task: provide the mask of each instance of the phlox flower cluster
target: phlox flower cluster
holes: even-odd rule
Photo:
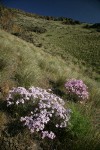
[[[51,139],[54,139],[55,137],[55,135],[51,130],[50,133],[47,131],[42,131],[42,138],[43,140],[46,136],[47,137]]]
[[[12,105],[16,105],[14,104],[18,105],[20,103],[24,104],[26,100],[29,100],[30,98],[30,93],[23,87],[16,87],[18,88],[13,88],[13,89],[9,91],[9,93],[7,97],[7,106]]]
[[[27,126],[31,133],[39,132],[41,134],[42,138],[49,137],[47,138],[53,139],[56,137],[55,133],[52,131],[48,131],[47,128],[49,124],[53,124],[53,125],[55,129],[59,128],[63,128],[67,127],[68,123],[69,123],[70,115],[71,110],[70,109],[66,109],[64,106],[65,103],[64,103],[63,99],[62,99],[56,95],[50,92],[52,90],[47,90],[37,87],[30,87],[30,88],[26,90],[26,89],[22,87],[17,87],[19,88],[14,88],[10,91],[8,96],[7,99],[8,106],[11,105],[19,105],[20,103],[23,104],[28,101],[33,100],[33,103],[35,103],[35,100],[38,100],[38,105],[37,103],[35,109],[31,110],[30,114],[29,114],[26,116],[21,117],[20,120],[26,126]],[[19,97],[16,97],[16,95],[19,95]],[[14,97],[15,95],[16,99]]]
[[[76,96],[82,100],[85,100],[89,98],[89,94],[87,90],[88,88],[83,82],[82,80],[71,79],[69,80],[65,83],[65,87],[68,93],[76,95]]]

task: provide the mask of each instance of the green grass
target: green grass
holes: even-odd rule
[[[16,26],[11,30],[13,28],[8,29],[8,33],[1,29],[0,30],[0,104],[1,102],[0,112],[1,116],[0,118],[1,132],[6,130],[7,123],[12,121],[11,117],[1,105],[5,98],[10,89],[14,86],[21,86],[28,87],[32,85],[37,86],[44,88],[52,88],[55,93],[63,98],[67,102],[66,91],[64,87],[66,80],[71,78],[82,79],[86,83],[89,88],[90,97],[86,105],[69,103],[68,105],[72,108],[73,112],[72,119],[73,128],[71,130],[76,137],[77,133],[77,138],[73,141],[72,145],[76,145],[77,150],[81,150],[84,146],[84,150],[98,150],[99,142],[99,125],[100,121],[99,117],[100,99],[100,67],[100,58],[99,60],[100,52],[99,50],[100,46],[100,33],[95,30],[83,28],[85,24],[77,25],[63,25],[61,21],[55,21],[42,19],[33,15],[27,15],[22,12],[14,10],[15,13],[13,18],[13,22]],[[14,136],[15,142],[16,144],[16,138],[21,137],[21,139],[27,135],[27,140],[29,144],[28,138],[31,142],[33,137],[31,137],[26,131],[23,133],[18,132],[18,135]],[[39,31],[44,29],[46,31],[43,33],[33,31],[34,27],[38,27]],[[68,138],[66,135],[65,143],[68,140],[71,147],[70,134]],[[55,145],[55,143],[51,143],[51,145]],[[66,146],[62,149],[66,150]],[[13,13],[13,10],[9,11]],[[5,136],[3,133],[3,139]],[[60,148],[62,146],[60,142]],[[43,143],[45,148],[45,143]],[[94,142],[94,147],[92,146]],[[70,150],[75,150],[74,148]],[[90,145],[92,145],[90,149]]]

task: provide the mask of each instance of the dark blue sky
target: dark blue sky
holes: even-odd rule
[[[8,7],[17,8],[24,10],[28,12],[31,12],[36,13],[41,15],[58,16],[62,16],[66,17],[71,18],[82,21],[83,22],[88,22],[93,23],[100,22],[100,0],[1,0],[4,4],[8,6]]]

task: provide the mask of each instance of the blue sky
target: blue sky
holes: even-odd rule
[[[83,22],[93,23],[100,22],[100,0],[1,0],[6,6],[14,8],[18,8],[24,10],[28,12],[31,12],[36,13],[41,15],[58,16],[56,17],[62,16],[66,17],[71,18],[82,21]]]

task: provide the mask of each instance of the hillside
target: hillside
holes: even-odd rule
[[[66,92],[64,87],[65,81],[72,78],[81,79],[86,83],[89,88],[90,96],[89,102],[87,102],[87,107],[82,106],[81,104],[69,104],[69,106],[73,108],[74,105],[76,111],[76,109],[83,114],[88,115],[89,118],[95,131],[83,138],[90,138],[90,136],[94,136],[95,138],[90,140],[95,146],[92,145],[93,150],[97,150],[99,147],[98,139],[99,137],[99,118],[98,118],[100,102],[99,103],[100,91],[100,37],[100,33],[94,28],[86,28],[86,23],[77,23],[77,22],[73,24],[72,19],[71,21],[67,20],[60,21],[55,19],[49,18],[33,14],[26,13],[22,11],[13,9],[9,9],[0,7],[0,100],[1,105],[0,110],[0,123],[1,139],[5,139],[4,146],[7,141],[12,140],[12,136],[15,144],[19,137],[20,137],[22,143],[28,143],[32,142],[32,138],[27,132],[21,133],[16,134],[13,136],[4,131],[11,120],[12,122],[11,116],[9,116],[3,107],[5,98],[9,91],[13,87],[22,86],[27,88],[33,85],[44,88],[52,88],[53,92],[61,97],[66,101]],[[81,143],[80,141],[80,147],[77,147],[77,150],[81,147],[84,142],[88,145],[88,140]],[[20,142],[18,150],[24,150],[23,146]],[[12,148],[12,145],[9,150],[14,150],[17,148]],[[7,145],[6,145],[4,150],[8,150]],[[34,139],[37,144],[38,140]],[[27,140],[25,138],[27,134]],[[44,144],[44,147],[48,146]],[[30,139],[28,142],[28,138]],[[50,148],[47,149],[51,150]],[[29,148],[34,149],[35,148]]]

